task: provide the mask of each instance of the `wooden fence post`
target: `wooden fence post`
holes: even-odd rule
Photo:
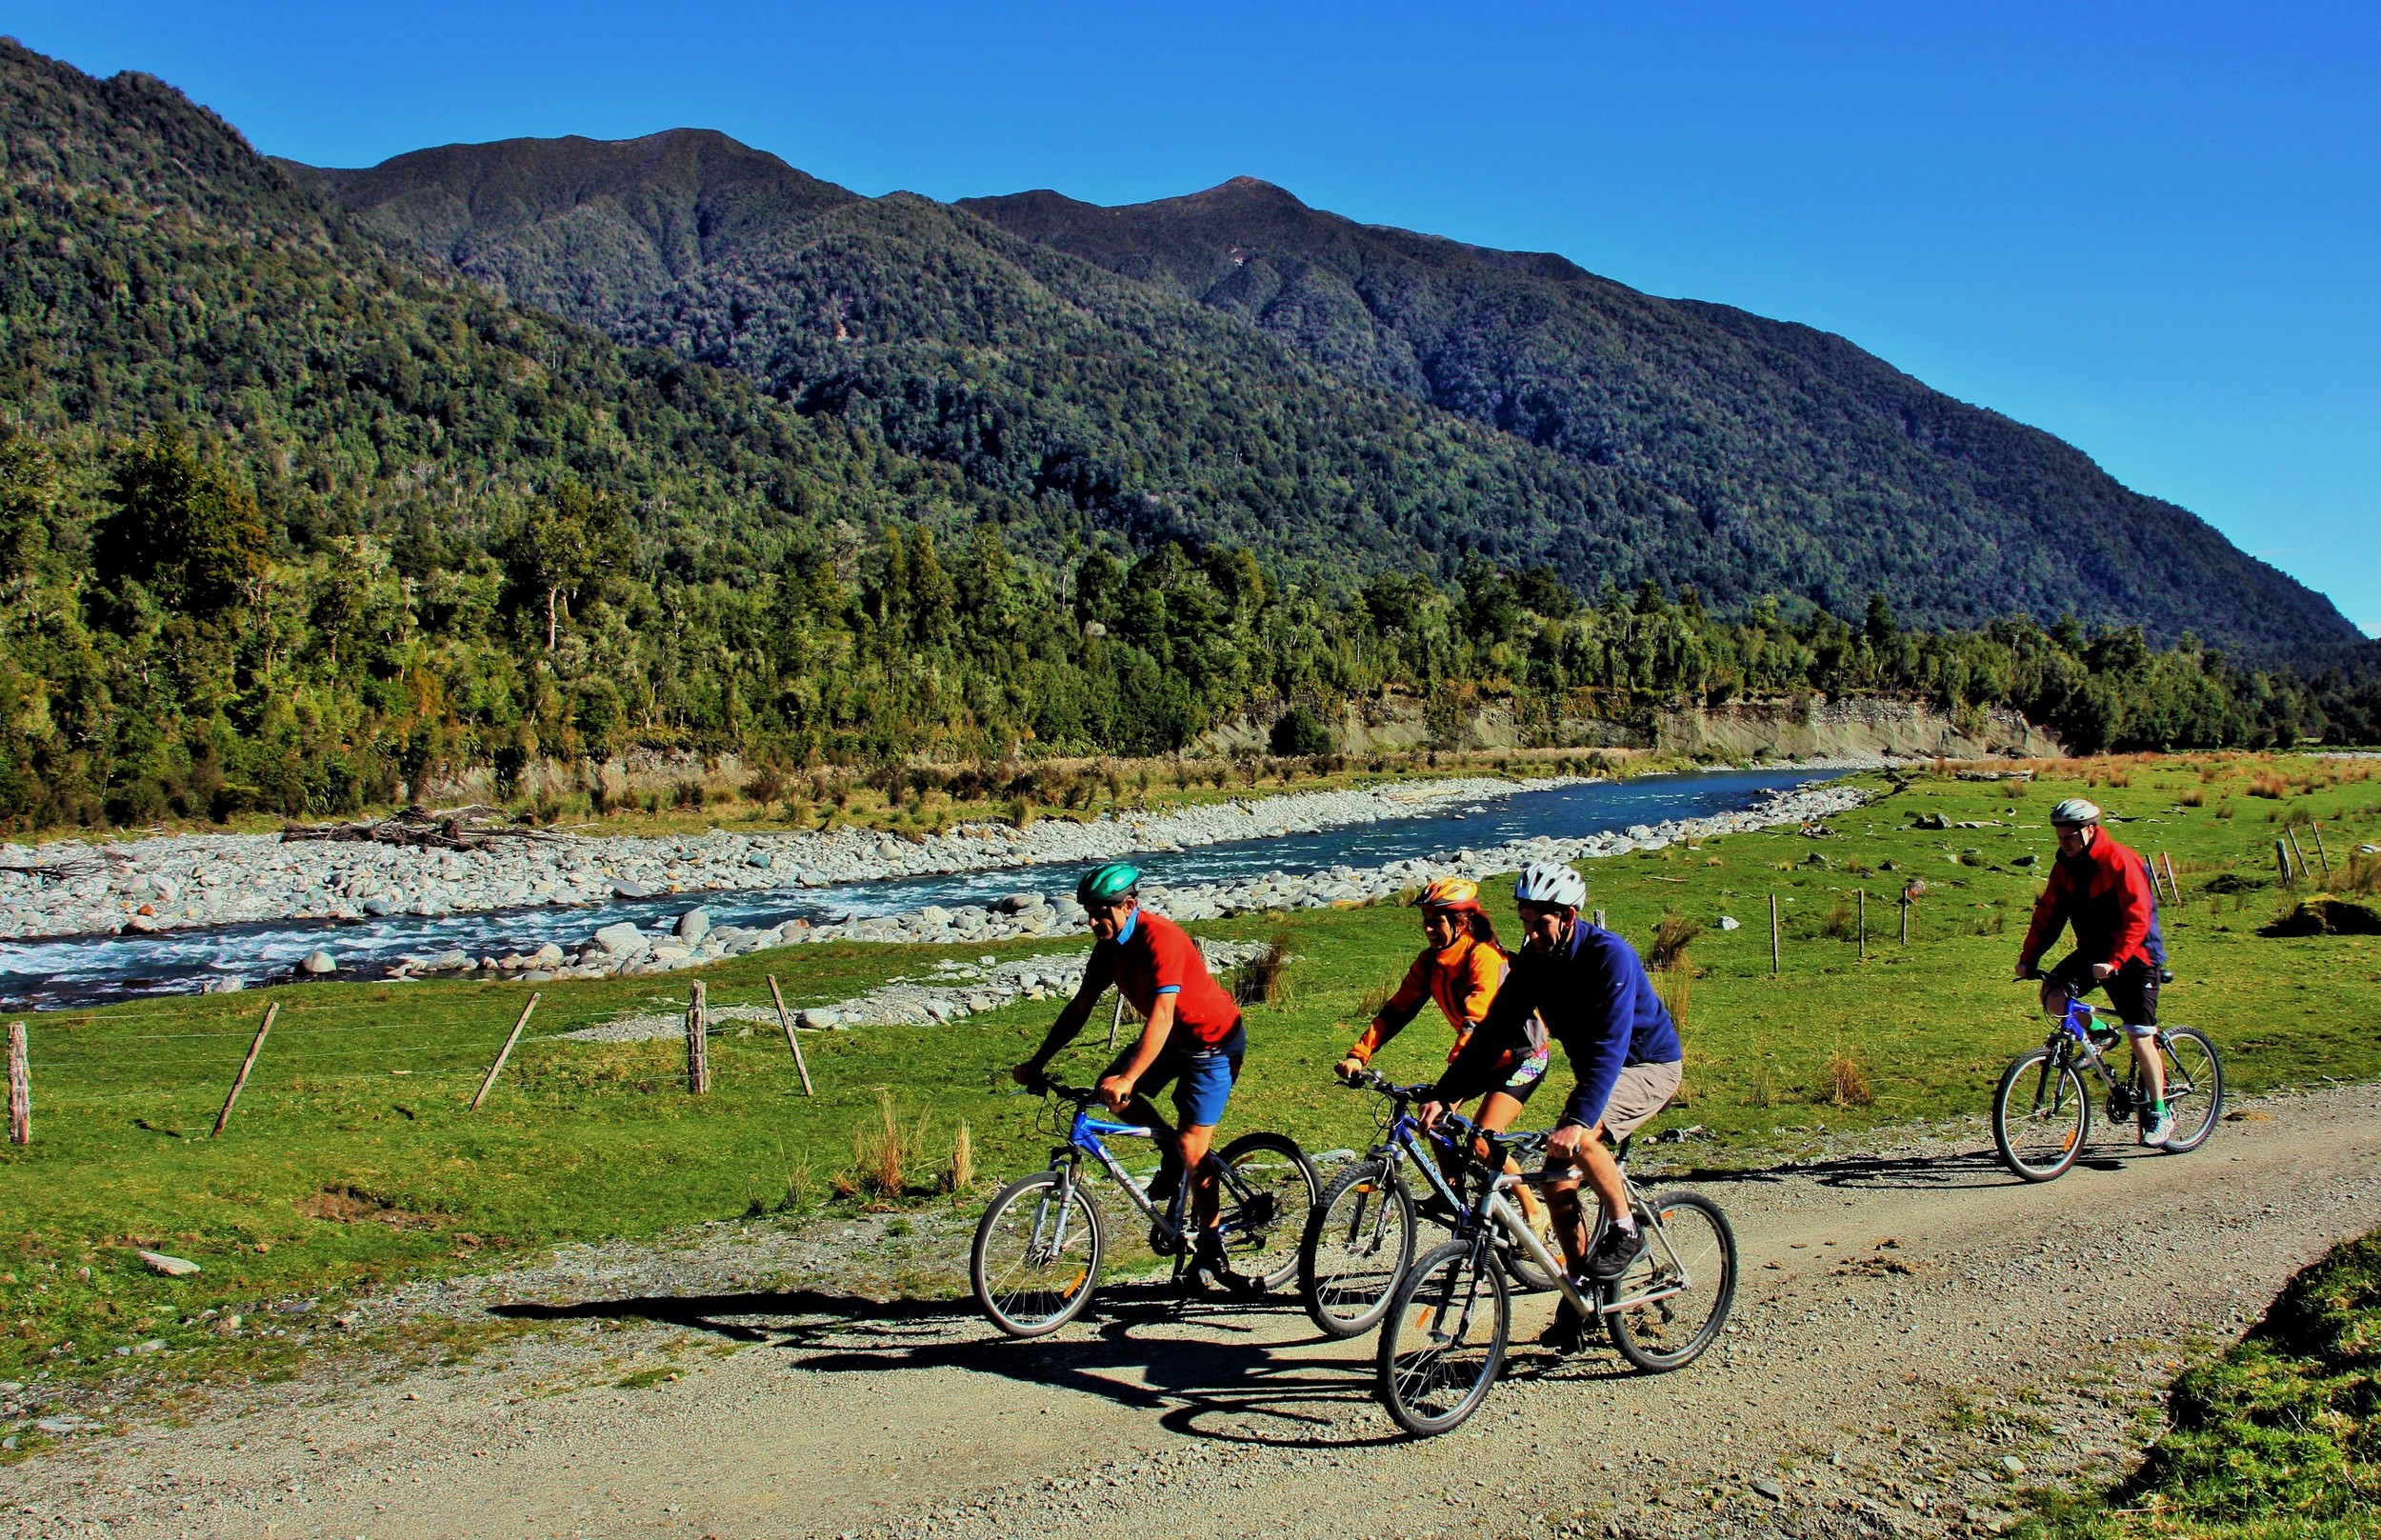
[[[539,995],[533,991],[470,1104],[470,1110],[476,1111],[484,1102],[518,1041],[539,999]]]
[[[270,1006],[259,1027],[214,1125],[210,1137],[219,1137],[227,1126],[236,1103],[259,1055],[277,1012],[279,1001]]]
[[[696,981],[691,986],[690,1001],[686,1019],[686,1034],[688,1087],[690,1094],[700,1095],[709,1092],[710,1081],[707,1044],[708,1020],[706,988],[704,982]]]
[[[1909,892],[1905,888],[1899,894],[1899,926],[1900,945],[1906,947],[1909,943],[1909,929],[1911,903]]]
[[[1865,905],[1866,895],[1865,889],[1856,890],[1857,895],[1857,932],[1858,957],[1865,961],[1866,951]]]
[[[2285,834],[2289,841],[2293,866],[2301,878],[2308,876],[2308,870],[2304,860],[2303,850],[2296,838],[2293,827],[2286,822],[2284,826]]]
[[[1770,918],[1773,978],[1779,974],[1781,967],[1781,950],[1778,903],[1776,894],[1772,893],[1769,896]]]
[[[1592,910],[1592,922],[1595,929],[1602,930],[1609,929],[1606,918],[1606,911],[1600,909]]]
[[[2331,874],[2328,860],[2328,855],[2321,838],[2319,824],[2315,824],[2311,821],[2311,833],[2316,844],[2325,882],[2329,885]]]
[[[31,1106],[27,1031],[25,1022],[10,1022],[8,1030],[8,1109],[10,1142],[19,1146],[30,1145]]]
[[[2165,865],[2168,888],[2176,905],[2180,903],[2178,884],[2170,853],[2162,852]]]
[[[2283,840],[2277,837],[2273,843],[2281,881],[2287,887],[2292,883],[2292,877],[2289,850]]]
[[[814,1090],[804,1054],[799,1043],[795,1028],[782,997],[777,981],[770,974],[768,981],[784,1033],[798,1071],[805,1096],[814,1096]]]

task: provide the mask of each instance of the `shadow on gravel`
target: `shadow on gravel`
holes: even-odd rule
[[[1781,1184],[1790,1180],[1811,1180],[1827,1187],[1851,1190],[1899,1190],[1940,1191],[2022,1184],[1991,1151],[1912,1158],[1854,1156],[1760,1170],[1698,1170],[1647,1182],[1649,1189],[1669,1185],[1671,1179],[1689,1187],[1725,1188]]]
[[[709,1333],[729,1341],[791,1350],[803,1370],[818,1372],[959,1370],[1099,1396],[1124,1407],[1158,1414],[1163,1425],[1183,1436],[1294,1449],[1345,1449],[1397,1442],[1400,1436],[1373,1408],[1371,1357],[1316,1356],[1317,1337],[1257,1342],[1254,1317],[1297,1311],[1294,1299],[1240,1300],[1212,1295],[1183,1298],[1162,1284],[1105,1286],[1090,1318],[1051,1338],[1014,1342],[992,1334],[969,1301],[876,1300],[812,1290],[601,1299],[567,1304],[517,1303],[492,1308],[491,1315],[520,1321],[637,1320]],[[1195,1337],[1164,1329],[1194,1325]]]

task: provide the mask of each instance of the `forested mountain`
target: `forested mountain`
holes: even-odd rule
[[[714,135],[680,131],[612,146],[576,139],[452,147],[322,176],[371,226],[614,335],[740,370],[810,412],[865,422],[909,451],[961,466],[973,481],[1030,498],[1064,497],[1097,525],[1134,535],[1241,540],[1268,552],[1453,569],[1469,549],[1515,565],[1548,561],[1577,589],[1653,577],[1736,614],[1765,595],[1847,612],[1875,590],[1925,625],[1974,625],[2009,613],[2142,626],[2157,640],[2193,633],[2256,656],[2283,656],[2356,635],[2326,599],[2241,552],[2187,510],[2131,492],[2060,440],[1932,391],[1837,337],[1724,308],[1649,297],[1546,254],[1500,252],[1344,220],[1247,178],[1190,197],[1110,210],[1043,192],[940,206],[909,194],[862,200]]]
[[[2133,628],[2027,623],[1929,634],[1904,628],[1881,593],[1848,617],[1758,601],[1732,617],[1647,576],[1631,590],[1471,550],[1439,570],[1396,559],[1507,502],[1657,549],[1674,507],[1612,468],[1584,467],[1392,390],[1351,388],[1261,330],[921,199],[857,200],[712,137],[590,151],[567,196],[543,170],[483,177],[463,206],[562,210],[531,221],[547,243],[485,244],[428,183],[392,197],[447,232],[435,260],[373,230],[153,77],[93,78],[0,39],[0,828],[144,822],[168,813],[333,812],[386,800],[435,769],[678,749],[776,764],[1174,750],[1236,712],[1405,690],[1451,724],[1479,692],[1502,695],[1534,734],[1581,710],[1635,721],[1668,704],[1813,691],[1923,693],[1955,713],[2009,703],[2083,747],[2262,743],[2377,731],[2368,670],[2320,692],[2189,646],[2159,652]],[[538,250],[603,250],[616,285],[572,303],[616,320],[658,292],[687,309],[637,348],[503,296],[452,263],[569,310]],[[835,290],[844,341],[798,324],[765,277],[817,260],[817,285],[884,261],[877,284]],[[942,313],[960,343],[868,343]],[[1124,317],[1148,346],[1109,359]],[[801,389],[774,400],[741,371]],[[1043,286],[1013,314],[1021,273]],[[770,307],[735,320],[735,293]]]

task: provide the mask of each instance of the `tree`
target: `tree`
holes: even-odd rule
[[[568,480],[557,486],[549,501],[532,505],[512,526],[503,542],[503,555],[516,584],[543,603],[547,651],[552,652],[557,645],[559,620],[566,601],[574,601],[579,588],[620,566],[630,544],[630,534],[615,500],[596,493],[577,480]]]
[[[255,593],[267,571],[270,544],[253,495],[220,466],[202,462],[179,438],[160,436],[134,446],[117,457],[106,497],[112,510],[95,530],[93,561],[103,580],[141,582],[168,608],[209,619]]]
[[[1271,729],[1269,748],[1276,756],[1314,756],[1333,751],[1334,740],[1328,727],[1311,707],[1299,703],[1276,720]]]

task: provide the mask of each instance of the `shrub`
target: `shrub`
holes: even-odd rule
[[[1269,746],[1273,755],[1306,757],[1331,752],[1334,747],[1333,737],[1319,714],[1308,705],[1295,705],[1273,723],[1269,737]]]
[[[853,1166],[850,1186],[852,1190],[882,1201],[896,1199],[905,1192],[908,1173],[919,1162],[926,1130],[923,1118],[905,1125],[889,1090],[879,1088],[877,1114],[855,1125],[852,1137]]]
[[[2288,786],[2279,776],[2268,774],[2255,778],[2247,790],[2249,795],[2269,800],[2280,800],[2288,793]]]
[[[1837,940],[1846,939],[1853,934],[1856,925],[1853,902],[1850,895],[1837,891],[1831,908],[1819,920],[1819,932],[1823,938]]]
[[[1647,967],[1655,972],[1685,968],[1688,950],[1704,931],[1704,925],[1684,915],[1665,914],[1656,924],[1651,948],[1646,958]]]
[[[954,1194],[963,1193],[972,1186],[974,1181],[974,1165],[971,1131],[967,1122],[960,1121],[948,1160],[941,1175],[941,1185],[944,1191]]]
[[[1827,1061],[1825,1067],[1824,1099],[1828,1104],[1840,1108],[1864,1108],[1872,1105],[1873,1097],[1865,1068],[1859,1058],[1839,1046]]]
[[[1289,997],[1289,967],[1292,960],[1288,930],[1279,930],[1270,939],[1264,950],[1240,966],[1235,972],[1232,990],[1235,1000],[1242,1005],[1277,1005]]]
[[[2197,787],[2184,789],[2177,798],[2178,805],[2187,808],[2197,808],[2203,806],[2206,800],[2204,790]]]

